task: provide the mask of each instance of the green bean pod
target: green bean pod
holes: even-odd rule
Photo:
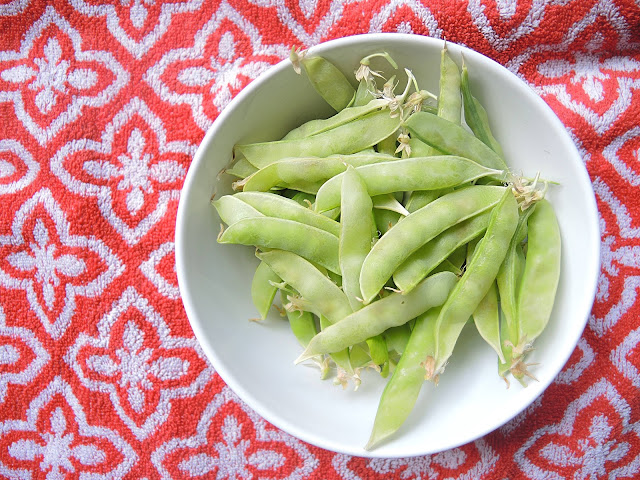
[[[407,259],[393,274],[393,278],[396,285],[402,292],[408,292],[454,251],[482,234],[487,228],[491,214],[491,209],[470,218],[446,230],[412,254]]]
[[[342,288],[346,295],[353,310],[361,309],[363,305],[359,299],[360,291],[359,277],[363,261],[370,250],[375,230],[373,214],[373,202],[367,191],[366,186],[354,168],[350,165],[345,172],[342,187],[341,216],[341,228],[339,244],[339,257],[342,280]],[[381,335],[366,339],[373,362],[378,365],[385,365],[388,361],[388,352],[386,343]]]
[[[505,362],[505,358],[502,350],[500,338],[500,322],[498,292],[496,282],[494,281],[487,292],[474,311],[472,315],[475,327],[481,336],[486,342],[498,355],[500,362]]]
[[[462,104],[460,81],[460,73],[458,67],[449,55],[445,44],[441,52],[440,74],[439,87],[438,106],[437,115],[451,122],[461,124]]]
[[[340,269],[342,277],[342,287],[354,311],[362,308],[363,304],[359,298],[361,294],[359,278],[363,262],[372,247],[373,234],[376,230],[373,215],[373,203],[367,191],[366,186],[354,168],[349,166],[344,175],[344,180],[342,184],[341,217],[340,225],[339,254]]]
[[[548,323],[553,307],[560,276],[561,254],[561,241],[560,230],[552,205],[544,199],[537,203],[535,209],[530,216],[527,223],[528,235],[526,261],[519,288],[517,312],[519,320],[520,343],[529,343],[534,341],[542,332]]]
[[[435,337],[434,326],[441,308],[432,308],[417,318],[415,324],[399,362],[393,374],[384,389],[379,403],[371,435],[365,449],[369,451],[389,437],[399,429],[405,421],[414,407],[425,378],[425,359],[435,354]]]
[[[404,218],[390,230],[378,240],[363,263],[360,281],[363,299],[366,304],[371,302],[393,274],[411,254],[442,232],[452,226],[491,208],[497,204],[505,191],[505,187],[487,186],[471,186],[443,196],[417,211]]]
[[[373,213],[375,221],[376,228],[380,235],[383,235],[389,231],[403,216],[403,215],[398,212],[384,209],[374,209]]]
[[[383,333],[386,329],[404,324],[433,307],[442,305],[457,281],[456,275],[449,272],[440,272],[425,279],[411,292],[405,295],[393,293],[354,312],[317,335],[312,339],[305,350],[295,362],[301,362],[318,354],[338,351],[366,340],[366,339]]]
[[[397,160],[393,156],[375,153],[371,154],[358,153],[350,155],[334,155],[327,157],[286,158],[268,165],[249,176],[243,184],[243,191],[267,191],[278,186],[315,194],[325,181],[344,172],[348,164],[357,167],[370,164]]]
[[[263,214],[252,206],[244,202],[240,199],[233,195],[225,195],[212,202],[212,204],[216,209],[221,220],[227,225],[231,225],[241,220],[265,216]]]
[[[446,154],[457,155],[468,158],[484,166],[498,170],[508,170],[504,160],[495,152],[463,127],[438,116],[425,112],[419,112],[410,116],[405,125],[412,135]],[[501,176],[495,176],[496,180],[502,181]]]
[[[506,189],[499,203],[494,209],[485,235],[478,244],[471,262],[467,267],[462,277],[451,293],[443,307],[437,320],[436,329],[436,351],[434,359],[434,375],[438,375],[450,357],[462,329],[483,299],[497,276],[498,270],[504,259],[518,222],[518,205],[511,191]]]
[[[338,247],[338,238],[323,230],[291,220],[269,217],[257,217],[241,220],[231,225],[219,235],[218,242],[254,246],[265,249],[279,249],[295,253],[334,272],[339,274]]]
[[[351,103],[355,95],[355,89],[341,71],[331,62],[323,57],[317,56],[305,57],[300,62],[306,73],[313,87],[327,103],[337,111],[341,111]]]
[[[366,184],[369,195],[374,196],[406,190],[437,190],[461,185],[486,176],[501,176],[503,172],[488,168],[466,158],[455,156],[432,156],[400,159],[390,162],[383,162],[357,167],[357,171]],[[342,179],[342,174],[335,176],[324,183],[317,193],[315,209],[320,212],[334,208],[340,204],[340,195]]]
[[[380,142],[398,129],[401,121],[398,117],[392,118],[386,109],[363,116],[343,125],[307,138],[269,142],[236,145],[235,150],[246,157],[249,162],[259,169],[284,158],[293,157],[325,157],[336,154],[350,154],[357,153]]]
[[[511,368],[514,353],[512,349],[519,341],[519,322],[517,312],[517,299],[521,276],[524,269],[525,259],[522,244],[527,235],[527,223],[529,216],[536,208],[535,204],[520,214],[517,227],[504,260],[498,272],[497,279],[503,320],[501,327],[502,349],[505,358],[499,362],[499,375],[505,377]]]
[[[468,73],[467,68],[463,61],[461,80],[461,87],[464,105],[464,114],[466,123],[478,139],[491,148],[498,155],[504,159],[504,156],[501,145],[494,137],[490,127],[487,112],[479,101],[472,95],[469,84]]]
[[[225,172],[238,178],[243,179],[251,175],[257,171],[256,167],[254,167],[246,158],[242,157],[235,161],[231,167],[226,169]]]
[[[292,130],[285,135],[281,140],[292,140],[306,138],[328,131],[381,109],[388,103],[382,99],[374,99],[361,106],[354,106],[343,109],[336,114],[326,119],[314,119],[307,122]]]
[[[264,192],[239,192],[232,196],[251,206],[264,215],[299,222],[325,231],[337,237],[340,233],[340,224],[333,220],[317,213],[310,208],[303,206],[291,199],[276,194]]]
[[[272,304],[278,289],[276,285],[282,281],[265,262],[260,262],[253,277],[251,288],[251,294],[253,302],[259,313],[261,319],[265,319]]]

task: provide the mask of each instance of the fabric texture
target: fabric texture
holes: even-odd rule
[[[632,0],[422,0],[134,0],[0,0],[0,477],[11,479],[193,479],[390,479],[562,479],[638,478],[640,471],[640,129],[640,3]],[[586,329],[567,365],[543,395],[514,420],[475,442],[435,455],[408,459],[372,460],[332,453],[304,443],[271,426],[248,408],[218,377],[195,340],[180,299],[175,269],[174,232],[180,190],[197,145],[222,109],[251,80],[286,56],[291,46],[308,47],[326,40],[362,32],[411,32],[463,44],[497,60],[528,83],[557,113],[579,148],[595,190],[600,215],[602,263],[596,300]]]

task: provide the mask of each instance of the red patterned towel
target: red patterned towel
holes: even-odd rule
[[[640,3],[632,0],[470,0],[466,1],[364,0],[167,0],[0,0],[0,477],[14,479],[110,479],[263,478],[366,479],[639,478],[640,471],[640,188]],[[179,192],[195,150],[211,123],[232,97],[261,72],[287,55],[291,45],[307,47],[337,36],[380,31],[414,32],[464,44],[499,61],[530,84],[553,108],[577,142],[593,182],[601,217],[602,267],[596,301],[586,330],[566,367],[540,399],[506,426],[473,443],[434,455],[413,459],[369,460],[331,453],[303,443],[269,425],[249,409],[220,380],[196,343],[180,301],[174,265],[174,229]]]

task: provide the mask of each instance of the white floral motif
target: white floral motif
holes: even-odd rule
[[[251,472],[246,469],[246,465],[251,462],[247,459],[246,451],[251,441],[242,438],[241,428],[235,416],[229,416],[225,417],[222,428],[222,438],[223,442],[217,442],[214,446],[220,456],[216,459],[205,454],[201,454],[182,461],[179,465],[178,468],[191,476],[195,474],[199,476],[207,474],[217,468],[218,469],[217,478],[240,478],[248,480],[252,478]]]
[[[569,447],[550,442],[541,449],[540,454],[552,464],[560,467],[573,466],[579,467],[572,477],[578,480],[584,480],[603,476],[607,474],[606,462],[618,462],[629,452],[629,444],[625,442],[618,443],[614,440],[609,440],[613,428],[609,424],[608,419],[604,416],[596,416],[592,418],[589,438],[581,439],[577,444],[584,455],[578,456]]]
[[[150,254],[149,259],[144,262],[140,265],[140,269],[143,273],[156,287],[161,294],[171,299],[176,299],[180,298],[180,294],[179,287],[174,283],[169,282],[168,279],[161,275],[156,268],[164,257],[174,252],[175,246],[173,242],[166,242],[158,247],[158,248]],[[173,263],[173,269],[175,273],[175,260]]]
[[[580,99],[573,98],[562,78],[555,83],[549,82],[541,86],[531,86],[541,96],[553,95],[566,108],[579,115],[600,135],[607,131],[615,121],[630,105],[634,90],[640,90],[640,62],[628,57],[611,57],[601,58],[603,54],[596,52],[602,40],[597,36],[587,43],[587,52],[572,49],[571,45],[582,33],[600,17],[606,20],[616,31],[620,38],[619,48],[632,47],[630,34],[631,30],[624,16],[609,1],[601,0],[579,21],[572,25],[560,43],[556,45],[535,45],[508,62],[505,66],[517,75],[523,65],[535,55],[551,52],[557,52],[573,56],[573,60],[547,60],[538,65],[539,73],[552,80],[565,75],[571,75],[571,84],[580,85],[593,105],[609,100],[608,107],[602,114]],[[616,98],[605,99],[603,81],[607,80],[610,74],[605,71],[616,72]]]
[[[328,5],[325,1],[316,3],[305,1],[300,7],[305,19],[310,19],[314,13],[321,18],[316,25],[303,25],[295,18],[296,14],[290,10],[290,3],[285,0],[250,0],[250,2],[256,5],[267,8],[276,8],[279,20],[299,39],[301,43],[307,46],[313,46],[323,41],[327,36],[331,29],[342,16],[345,7],[350,4],[359,2],[362,0],[332,0]],[[324,11],[317,12],[317,5],[321,5]],[[310,32],[310,27],[314,30]]]
[[[370,22],[369,27],[370,32],[383,32],[386,24],[399,7],[405,6],[411,9],[427,28],[430,36],[437,38],[442,38],[443,34],[442,30],[438,25],[437,21],[430,9],[417,0],[391,0],[382,7],[380,11],[373,15]],[[412,33],[411,23],[403,22],[397,26],[398,33]]]
[[[484,12],[485,8],[482,0],[470,0],[467,8],[471,15],[473,21],[487,40],[496,50],[501,51],[508,49],[511,44],[531,33],[540,25],[545,15],[546,8],[555,4],[565,4],[568,0],[555,0],[550,2],[547,0],[533,0],[524,19],[507,34],[502,36],[497,33],[492,26],[491,22]],[[516,12],[517,6],[516,2],[497,1],[496,4],[500,20],[505,21],[510,21]]]
[[[74,140],[63,146],[51,160],[51,169],[70,191],[83,195],[98,197],[98,206],[102,214],[130,246],[138,243],[156,223],[163,218],[170,201],[178,199],[181,187],[175,184],[186,175],[186,167],[181,164],[189,160],[195,152],[196,146],[184,141],[167,141],[163,122],[136,96],[116,115],[111,123],[105,127],[101,142],[90,140]],[[111,156],[115,151],[121,151],[123,146],[115,143],[114,138],[137,116],[149,126],[144,132],[135,126],[129,135],[123,152],[117,156],[118,163],[112,161],[86,160],[81,166],[83,172],[94,179],[95,184],[79,178],[66,166],[65,161],[76,153],[86,151]],[[145,217],[138,220],[131,220],[118,209],[116,204],[118,192],[126,192],[126,211],[132,217],[149,203],[148,195],[157,192],[157,200]],[[147,143],[150,136],[154,136],[157,141],[157,150],[149,150]],[[162,155],[175,154],[175,159],[158,160]],[[115,186],[103,184],[110,179],[119,179]]]
[[[124,271],[124,265],[103,242],[95,238],[71,235],[65,215],[53,198],[50,191],[45,188],[33,195],[16,213],[12,227],[12,235],[0,236],[0,253],[3,247],[25,245],[21,251],[7,254],[6,262],[14,269],[25,274],[22,278],[13,276],[0,264],[0,285],[10,288],[25,290],[32,309],[36,314],[49,334],[56,339],[64,334],[75,313],[75,298],[79,295],[90,298],[99,295],[110,282]],[[63,250],[68,247],[85,249],[98,255],[106,266],[106,270],[98,274],[91,281],[79,276],[87,269],[84,261],[70,253],[59,254],[58,250]],[[37,218],[32,232],[23,232],[24,224],[38,205],[42,205],[54,223],[59,242],[55,244],[51,242],[51,234],[41,218]],[[35,241],[26,246],[23,233],[31,233]],[[61,313],[54,319],[49,318],[54,307]],[[37,291],[43,292],[44,306],[40,302]],[[62,284],[61,276],[65,277],[64,289],[59,288]],[[56,304],[57,299],[61,301],[62,305]]]
[[[123,339],[123,347],[116,350],[115,353],[118,358],[119,362],[114,361],[108,356],[99,356],[95,355],[87,359],[87,365],[90,369],[110,377],[120,377],[120,387],[127,388],[129,405],[136,412],[143,412],[145,401],[144,390],[153,390],[154,386],[150,376],[165,380],[170,379],[178,379],[187,373],[189,366],[189,362],[178,357],[162,357],[152,362],[153,349],[149,348],[143,348],[144,332],[133,322],[128,322],[125,328]]]
[[[545,478],[557,480],[563,478],[555,470],[547,470],[544,465],[532,461],[526,453],[530,450],[536,450],[552,469],[559,467],[571,467],[575,468],[573,478],[583,480],[602,477],[608,474],[610,478],[633,478],[640,470],[640,454],[636,453],[633,458],[629,458],[625,465],[615,468],[610,464],[622,462],[632,449],[629,443],[611,438],[613,428],[608,417],[597,410],[592,412],[588,435],[582,438],[577,438],[582,432],[574,431],[578,415],[590,415],[589,406],[600,397],[608,402],[617,416],[615,423],[621,425],[622,435],[632,433],[640,438],[640,424],[633,424],[629,421],[630,407],[609,382],[602,379],[593,385],[580,397],[569,405],[562,420],[557,424],[547,425],[537,430],[514,455],[515,460],[527,477],[534,478]],[[558,442],[564,438],[577,440],[577,449]],[[552,437],[546,441],[547,436]]]
[[[461,469],[467,460],[467,455],[462,448],[457,448],[431,455],[411,458],[373,459],[367,461],[366,467],[379,474],[384,475],[388,478],[433,480],[441,478],[446,478],[450,480],[469,480],[483,477],[492,471],[499,458],[488,444],[481,439],[473,443],[481,458],[467,469]],[[353,480],[362,480],[348,465],[352,457],[340,454],[335,456],[332,461],[334,468],[342,478]],[[450,476],[456,472],[457,476]]]
[[[36,177],[40,169],[39,163],[34,160],[31,154],[19,141],[12,139],[4,139],[0,141],[0,155],[5,152],[16,157],[23,163],[26,168],[25,174],[19,178],[12,178],[18,170],[17,165],[13,162],[0,158],[0,195],[5,194],[11,194],[21,190],[30,184]],[[3,179],[6,183],[2,183]]]
[[[68,21],[60,16],[52,6],[48,6],[43,16],[35,22],[26,34],[19,51],[0,51],[0,78],[14,85],[16,89],[0,91],[0,102],[13,102],[16,115],[25,127],[37,140],[41,145],[45,145],[66,125],[77,119],[85,107],[100,107],[110,102],[129,80],[128,74],[110,53],[99,51],[83,51],[81,47],[82,39],[79,33],[71,27]],[[74,57],[63,58],[60,44],[57,38],[49,38],[44,48],[44,57],[33,59],[29,65],[30,52],[37,40],[51,24],[56,25],[71,41]],[[65,110],[42,126],[39,119],[34,119],[26,108],[24,95],[29,91],[35,92],[34,103],[42,115],[48,114],[59,101],[62,96],[70,97],[69,86],[75,90]],[[97,62],[113,74],[114,80],[99,92],[90,95],[81,93],[98,83],[98,72],[88,68],[74,68],[74,61],[81,62]],[[17,60],[28,62],[7,68],[3,68],[4,61],[13,63]],[[27,85],[26,89],[21,89],[22,85]]]
[[[30,1],[31,0],[14,0],[7,3],[0,5],[0,16],[4,16],[15,15],[22,12],[26,8]]]
[[[173,399],[190,397],[198,393],[208,382],[213,371],[206,361],[195,338],[171,337],[168,327],[162,318],[144,298],[132,287],[128,287],[112,310],[103,317],[98,324],[98,337],[81,334],[65,357],[85,387],[91,390],[108,394],[118,415],[139,440],[144,440],[168,419]],[[192,361],[165,353],[164,356],[157,355],[154,348],[144,347],[145,338],[143,330],[132,320],[126,321],[122,339],[113,336],[112,327],[131,308],[137,310],[156,332],[160,342],[158,348],[167,352],[179,348],[183,357],[187,348],[194,354]],[[101,354],[95,353],[87,358],[85,364],[79,360],[80,352],[85,347],[105,352]],[[145,389],[159,392],[157,403],[153,405],[146,400]],[[189,374],[189,379],[165,387],[161,382],[184,379]],[[192,362],[195,358],[204,366],[196,375],[190,372],[199,367]],[[123,345],[115,351],[115,360],[109,353],[113,349],[112,343]],[[126,389],[126,398],[121,398],[119,389]],[[95,378],[94,373],[108,378]]]
[[[255,477],[249,466],[261,473],[260,478],[272,478],[273,470],[282,467],[291,456],[274,450],[260,448],[260,442],[268,442],[270,448],[272,442],[281,442],[283,446],[293,450],[300,459],[300,465],[296,466],[287,477],[278,476],[284,480],[303,478],[311,473],[318,466],[318,461],[301,442],[285,433],[271,428],[267,428],[266,422],[242,402],[238,398],[228,387],[224,387],[221,392],[217,394],[201,416],[196,435],[185,439],[175,438],[162,445],[152,454],[151,459],[163,478],[168,479],[173,478],[164,463],[165,457],[179,450],[186,449],[177,467],[181,474],[190,478],[211,478],[211,472],[217,469],[216,478],[228,478],[248,480]],[[229,402],[238,403],[256,430],[255,439],[243,438],[242,424],[236,415],[225,415],[221,428],[221,441],[216,441],[210,448],[207,434],[219,409]],[[215,450],[217,456],[201,451],[197,453],[193,451],[206,447],[207,452]]]
[[[33,381],[50,359],[50,355],[37,338],[32,331],[26,328],[17,326],[7,326],[4,311],[0,306],[0,337],[10,338],[12,342],[21,342],[30,348],[33,353],[34,358],[26,367],[18,371],[11,370],[0,373],[0,403],[4,402],[7,392],[9,384],[20,385],[25,385]],[[21,358],[21,353],[10,343],[4,344],[0,343],[0,365],[6,365],[18,364]]]
[[[215,115],[207,112],[209,101],[219,111],[231,101],[233,91],[237,90],[242,86],[241,77],[253,79],[272,65],[265,61],[247,61],[236,48],[237,40],[231,31],[223,32],[218,42],[217,56],[205,58],[207,44],[211,36],[215,34],[225,20],[229,20],[241,29],[252,43],[253,55],[269,55],[279,59],[287,57],[290,51],[284,45],[272,46],[263,46],[260,41],[261,36],[256,28],[244,17],[224,0],[214,15],[200,31],[196,34],[193,47],[173,50],[166,53],[158,63],[148,70],[144,77],[161,99],[172,104],[186,104],[190,106],[194,120],[205,131],[211,126]],[[165,71],[171,64],[184,61],[189,62],[195,60],[206,60],[203,66],[189,66],[181,69],[175,80],[186,87],[200,87],[197,93],[176,91],[173,85],[166,84],[162,77]]]
[[[167,31],[170,26],[173,14],[192,12],[201,8],[203,0],[187,0],[180,2],[167,2],[160,6],[161,11],[155,25],[149,25],[145,34],[138,39],[128,33],[122,25],[122,20],[118,15],[116,7],[108,2],[101,3],[95,2],[87,2],[83,0],[72,0],[71,3],[76,10],[85,15],[92,17],[105,17],[108,29],[115,38],[137,59],[141,59]],[[121,7],[129,7],[129,20],[136,30],[142,30],[148,22],[148,7],[155,5],[157,0],[120,0]]]
[[[79,478],[91,478],[97,480],[111,480],[122,479],[132,467],[138,459],[134,451],[115,431],[102,427],[88,425],[83,409],[69,386],[61,377],[56,377],[30,404],[26,415],[27,420],[11,420],[0,423],[0,442],[5,434],[19,432],[23,433],[18,440],[11,440],[5,444],[5,455],[0,456],[0,474],[10,478],[32,478],[24,476],[25,469],[14,469],[2,462],[8,460],[7,454],[12,460],[11,465],[28,465],[30,470],[42,472],[47,480],[61,480],[68,477],[68,473],[79,473]],[[78,425],[77,432],[70,430],[69,420],[60,406],[51,411],[45,431],[39,430],[38,419],[41,411],[58,395],[62,395],[74,416],[72,421]],[[103,465],[110,459],[105,451],[94,443],[97,439],[108,442],[123,457],[119,462]],[[94,467],[101,467],[102,473],[98,473]],[[91,471],[84,472],[84,467],[90,467]]]

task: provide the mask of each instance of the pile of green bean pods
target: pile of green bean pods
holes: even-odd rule
[[[511,175],[499,143],[492,134],[486,110],[473,94],[463,57],[460,68],[445,46],[441,53],[439,90],[436,95],[420,88],[410,70],[405,69],[407,84],[398,93],[396,78],[372,70],[372,60],[397,71],[398,65],[384,52],[363,57],[352,80],[326,59],[292,49],[292,65],[336,111],[332,117],[305,122],[276,141],[235,145],[233,162],[225,172],[235,177],[234,193],[212,201],[223,224],[217,242],[253,246],[260,261],[252,281],[251,296],[262,320],[266,317],[280,291],[281,312],[304,351],[295,362],[312,361],[320,368],[322,379],[332,376],[337,384],[359,386],[361,370],[371,368],[387,379],[366,449],[372,449],[397,431],[413,408],[425,379],[438,383],[463,328],[474,328],[496,353],[498,374],[508,383],[511,376],[526,386],[526,376],[535,380],[527,355],[550,319],[560,275],[561,236],[552,205],[544,198],[548,182]]]

